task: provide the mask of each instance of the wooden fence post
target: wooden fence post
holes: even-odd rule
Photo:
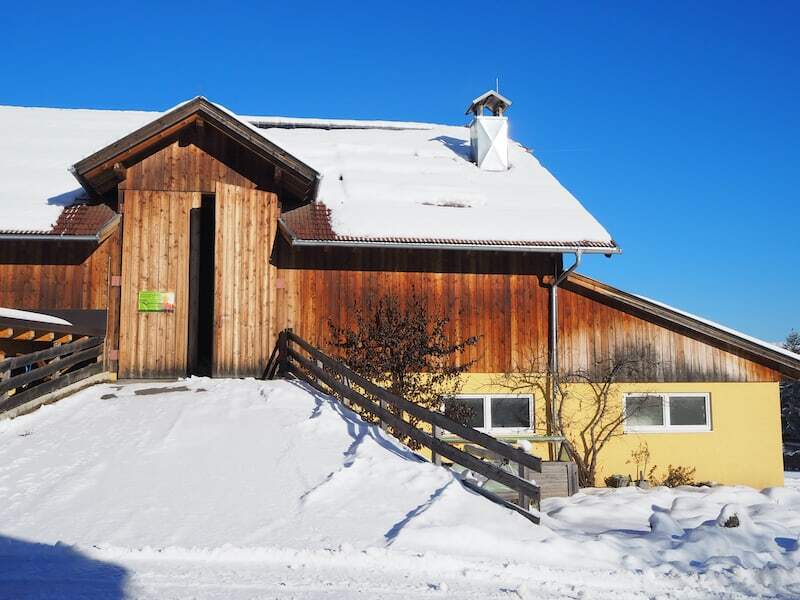
[[[10,378],[11,371],[9,367],[8,369],[0,370],[0,383],[4,382]],[[9,390],[4,392],[0,392],[0,406],[6,401],[9,396]]]
[[[292,332],[292,328],[286,328],[280,333],[279,344],[278,371],[277,375],[280,377],[285,377],[288,372],[289,364],[288,348],[289,344],[288,334]]]
[[[439,456],[434,449],[431,449],[431,462],[439,467],[441,464],[441,460]],[[439,435],[438,426],[434,424],[432,426],[432,435],[434,439],[438,439]]]
[[[530,500],[523,492],[519,492],[519,498],[518,498],[520,506],[526,510],[530,510]],[[527,481],[528,480],[525,466],[518,463],[518,472],[519,478]]]

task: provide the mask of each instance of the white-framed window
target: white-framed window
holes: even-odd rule
[[[471,417],[468,423],[471,427],[483,431],[508,432],[528,432],[534,429],[533,397],[529,395],[499,394],[466,394],[447,400],[447,402],[459,403],[471,409]]]
[[[631,393],[624,396],[623,408],[625,419],[625,432],[638,433],[679,432],[711,432],[711,416],[710,395],[706,393]]]

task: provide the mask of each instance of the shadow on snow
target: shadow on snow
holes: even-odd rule
[[[0,535],[0,599],[31,599],[36,598],[82,600],[122,600],[125,596],[127,573],[123,567],[88,557],[70,546],[57,543],[53,545],[31,542]]]

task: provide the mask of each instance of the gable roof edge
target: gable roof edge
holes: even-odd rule
[[[315,181],[320,176],[317,171],[261,134],[258,128],[244,121],[227,109],[211,102],[204,97],[198,96],[167,111],[159,117],[75,163],[69,169],[84,189],[93,190],[91,179],[88,175],[102,167],[110,168],[109,163],[151,139],[165,137],[187,125],[198,117],[217,123],[226,129],[225,133],[234,133],[237,140],[275,162],[282,168],[292,172],[308,183],[310,193],[316,193]]]
[[[749,355],[750,359],[771,368],[792,379],[800,379],[800,356],[766,342],[656,301],[629,293],[589,277],[572,272],[564,283],[569,290],[569,283],[581,291],[590,292],[620,303],[682,328],[689,330],[703,337],[714,339],[720,343],[737,349]]]

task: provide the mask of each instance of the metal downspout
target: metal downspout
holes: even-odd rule
[[[551,434],[555,435],[558,430],[559,425],[558,420],[558,394],[559,390],[558,371],[558,286],[579,266],[582,256],[582,251],[578,249],[575,253],[575,260],[574,264],[560,274],[554,281],[550,289],[550,293],[549,297],[550,303],[550,358],[549,362],[551,385]],[[557,460],[555,455],[552,459]]]

